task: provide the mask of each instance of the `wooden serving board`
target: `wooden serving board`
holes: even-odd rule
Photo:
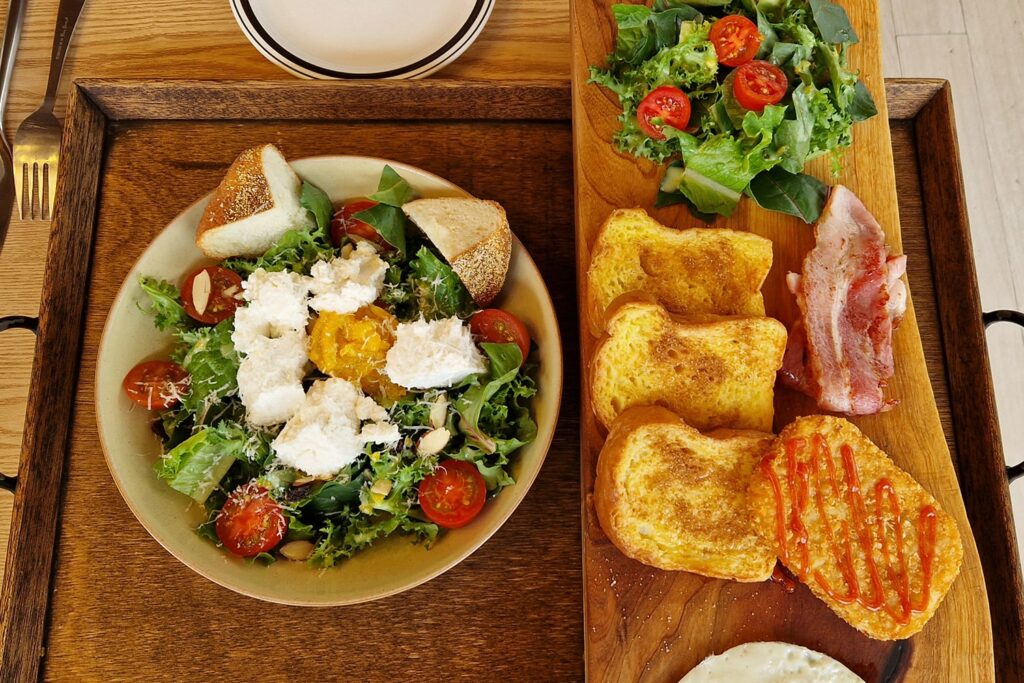
[[[434,81],[355,84],[84,81],[75,85],[66,127],[58,207],[51,237],[9,552],[0,603],[0,680],[207,680],[211,678],[386,681],[423,679],[537,681],[583,681],[585,640],[593,681],[655,680],[672,682],[699,653],[684,639],[705,633],[726,645],[734,637],[757,637],[811,604],[799,595],[753,600],[718,582],[701,582],[694,599],[708,606],[706,615],[681,607],[665,577],[620,570],[615,586],[597,583],[592,567],[586,604],[580,554],[579,415],[573,253],[569,84],[493,84]],[[137,254],[180,209],[214,186],[239,148],[271,139],[291,154],[373,154],[406,161],[443,175],[474,193],[500,200],[549,285],[562,326],[567,388],[556,438],[540,476],[521,507],[493,538],[461,565],[423,586],[376,603],[335,609],[308,609],[266,604],[233,593],[199,577],[160,548],[128,511],[111,480],[97,442],[93,397],[95,347],[107,308]],[[987,528],[977,539],[992,601],[998,680],[1014,680],[1024,668],[1020,578],[963,204],[948,90],[942,82],[893,82],[889,91],[901,216],[922,339],[943,428],[955,453],[971,519]],[[860,672],[873,681],[939,657],[938,681],[983,680],[992,660],[982,583],[971,579],[975,614],[942,631],[951,646],[947,656],[912,641],[879,654],[865,649]],[[596,630],[595,604],[628,616],[599,628],[622,628],[622,641]],[[586,558],[619,563],[588,534]],[[836,636],[804,634],[790,638],[810,644],[835,643]],[[967,659],[978,677],[949,668],[951,658]],[[632,626],[671,616],[670,631]],[[821,609],[812,620],[792,623],[822,629]],[[598,668],[598,647],[611,649]]]
[[[933,619],[918,636],[903,642],[875,642],[844,623],[802,585],[790,596],[774,583],[750,584],[713,580],[686,573],[660,571],[625,558],[602,533],[592,505],[595,464],[604,439],[592,411],[586,381],[582,389],[581,438],[587,673],[593,681],[675,681],[706,657],[740,643],[759,640],[781,640],[805,645],[836,657],[871,682],[904,673],[907,681],[988,681],[994,678],[992,629],[983,573],[930,383],[913,303],[894,337],[896,373],[886,393],[901,400],[899,407],[887,413],[853,420],[869,437],[928,489],[955,518],[963,536],[965,555],[961,574]],[[643,207],[665,225],[687,228],[698,224],[683,207],[653,209],[662,168],[616,152],[610,144],[621,109],[613,93],[587,82],[589,64],[604,64],[617,31],[608,0],[574,0],[572,4],[574,150],[576,175],[577,279],[585,281],[592,244],[603,221],[614,208]],[[904,252],[881,64],[877,4],[871,0],[843,1],[861,42],[850,49],[851,66],[860,73],[878,105],[879,115],[854,127],[854,140],[838,181],[852,189],[882,224],[893,254]],[[814,243],[813,230],[795,218],[763,211],[746,199],[732,217],[718,219],[715,226],[750,230],[774,241],[774,264],[763,290],[768,314],[790,325],[796,313],[795,300],[785,287],[785,273],[801,271],[801,260]],[[786,390],[776,390],[776,431],[796,416],[818,412],[811,398]],[[579,299],[583,378],[595,347],[586,305]],[[811,164],[807,172],[829,181],[828,159]],[[911,290],[918,286],[911,273]]]

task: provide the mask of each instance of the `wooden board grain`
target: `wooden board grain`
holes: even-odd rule
[[[871,641],[841,621],[803,586],[790,596],[773,584],[746,585],[651,569],[623,557],[601,532],[591,502],[595,463],[603,440],[590,408],[587,387],[582,388],[581,437],[587,671],[591,680],[676,680],[704,657],[744,641],[778,639],[803,644],[835,656],[869,680],[883,680],[904,669],[906,680],[994,680],[992,632],[984,578],[930,383],[914,307],[910,302],[905,320],[893,338],[897,369],[887,394],[901,399],[900,407],[888,413],[854,420],[863,431],[937,497],[957,521],[964,538],[965,558],[961,574],[935,617],[920,635],[901,643]],[[611,209],[642,206],[667,225],[690,228],[695,222],[682,208],[652,209],[661,169],[615,152],[609,144],[621,110],[613,94],[587,83],[588,65],[602,63],[614,40],[615,27],[608,0],[574,0],[572,7],[574,140],[577,213],[577,278],[584,277],[595,233]],[[855,127],[853,144],[838,180],[857,193],[882,224],[893,253],[904,252],[881,68],[877,4],[868,0],[844,2],[861,42],[850,51],[851,66],[858,70],[879,106],[879,116]],[[732,217],[718,220],[718,226],[748,229],[773,240],[775,260],[764,289],[768,314],[790,324],[796,307],[783,282],[786,271],[799,272],[802,258],[813,245],[813,232],[795,219],[762,211],[746,201]],[[781,389],[776,396],[776,429],[797,415],[817,412],[812,399]],[[592,354],[595,340],[584,332],[581,341],[583,369]],[[828,160],[809,165],[809,172],[829,180]],[[580,305],[582,330],[590,329],[585,307]]]

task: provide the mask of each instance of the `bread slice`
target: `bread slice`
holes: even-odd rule
[[[196,244],[208,257],[221,259],[233,256],[257,256],[263,254],[289,230],[310,228],[313,224],[309,212],[300,205],[301,182],[278,148],[271,144],[244,150],[232,164],[206,207],[197,227]]]
[[[639,562],[663,569],[688,571],[711,577],[753,582],[770,578],[776,561],[773,545],[754,530],[747,498],[752,474],[775,436],[753,431],[721,430],[702,435],[669,410],[658,407],[634,407],[619,415],[599,456],[594,491],[594,506],[602,528],[619,550]]]
[[[937,609],[959,572],[963,550],[957,525],[935,499],[852,424],[843,418],[819,415],[799,418],[784,429],[767,453],[751,483],[750,499],[757,530],[774,546],[784,565],[845,621],[872,638],[887,640],[904,639],[920,631]],[[906,584],[912,611],[904,612],[901,590]],[[884,602],[872,605],[880,586]],[[861,600],[852,599],[851,584],[855,584]],[[794,521],[794,500],[798,501],[798,513]],[[885,525],[884,541],[878,530]],[[905,572],[901,570],[900,556],[905,564]]]
[[[477,305],[485,308],[502,289],[510,261],[512,236],[504,209],[498,202],[469,198],[425,198],[406,203],[402,208],[408,217],[419,227],[442,254],[467,288]]]
[[[640,290],[673,313],[763,316],[765,311],[761,287],[772,266],[772,241],[748,232],[727,229],[699,228],[680,230],[663,226],[641,209],[620,209],[612,212],[601,228],[594,246],[587,278],[586,289],[592,332],[598,337],[603,330],[605,313],[619,296]]]
[[[786,329],[778,320],[762,317],[725,317],[711,316],[688,320],[674,316],[658,305],[631,301],[618,306],[609,316],[608,335],[598,346],[591,365],[591,398],[597,418],[606,428],[627,408],[639,405],[661,405],[677,413],[686,423],[703,432],[722,427],[771,431],[773,419],[773,388],[786,344]]]

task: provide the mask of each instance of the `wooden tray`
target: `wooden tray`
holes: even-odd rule
[[[956,519],[963,535],[965,555],[961,574],[933,619],[919,635],[905,642],[875,642],[845,624],[802,585],[790,596],[772,582],[754,585],[712,580],[686,573],[659,571],[624,557],[601,531],[592,503],[593,482],[604,435],[592,412],[586,381],[581,392],[581,463],[583,496],[585,643],[588,676],[594,680],[674,681],[706,657],[743,642],[766,639],[794,642],[831,654],[870,681],[901,674],[909,681],[994,681],[993,635],[982,567],[943,430],[922,346],[921,329],[937,332],[937,326],[919,322],[912,302],[893,340],[897,371],[886,393],[901,399],[898,409],[853,421],[930,491]],[[603,64],[614,43],[616,27],[610,8],[613,0],[573,0],[572,6],[574,141],[577,213],[577,279],[585,279],[592,244],[602,223],[614,208],[644,207],[667,226],[689,227],[697,223],[682,206],[653,210],[661,167],[617,153],[610,144],[622,110],[615,95],[588,82],[590,64]],[[903,241],[889,127],[883,95],[877,4],[871,0],[843,1],[861,42],[850,50],[851,64],[878,100],[879,116],[855,127],[854,140],[839,181],[857,193],[882,224],[894,253],[909,252],[915,244]],[[952,234],[937,239],[935,249],[948,279],[955,242],[957,266],[970,253],[950,111],[935,105],[922,123],[936,140],[944,130],[946,161],[934,154],[933,140],[919,150],[930,159],[925,172],[945,175],[925,182],[926,199],[935,203],[934,227]],[[784,282],[787,271],[800,272],[802,259],[814,243],[813,230],[795,218],[762,210],[745,200],[731,218],[720,218],[715,226],[747,229],[774,241],[774,264],[764,288],[767,313],[790,326],[797,307]],[[959,399],[989,412],[973,431],[960,468],[985,472],[962,476],[979,485],[963,489],[993,513],[973,517],[983,539],[997,520],[1012,530],[1006,499],[1007,486],[992,406],[974,398],[978,386]],[[971,271],[959,291],[939,290],[956,300],[939,300],[944,305],[962,307],[972,344],[958,349],[969,356],[973,377],[987,376],[987,358],[980,338],[980,314]],[[1013,594],[989,587],[995,609],[1017,608],[1015,643],[1000,652],[1000,670],[1019,675],[1020,651],[1020,576]],[[776,430],[796,416],[819,412],[811,398],[786,390],[776,391]],[[915,301],[928,288],[927,258],[911,253],[909,278]],[[579,306],[584,378],[597,341],[588,331],[593,327],[581,296]],[[999,571],[1017,571],[1013,533],[1000,530]],[[807,171],[829,180],[829,159],[820,159]],[[950,364],[950,385],[965,374],[961,366]],[[900,114],[910,114],[910,107],[900,102]],[[962,354],[947,356],[958,362]]]
[[[153,236],[193,201],[216,186],[230,162],[242,149],[271,140],[292,157],[331,154],[372,155],[404,161],[441,175],[477,195],[501,201],[515,231],[537,261],[555,300],[569,358],[576,359],[573,241],[570,99],[568,84],[478,84],[431,81],[399,83],[158,83],[87,81],[76,84],[70,104],[39,331],[39,339],[3,596],[4,650],[1,679],[32,680],[40,667],[47,680],[210,680],[428,680],[441,671],[451,676],[566,681],[583,678],[577,426],[574,391],[563,400],[563,416],[542,472],[516,514],[476,553],[440,578],[389,599],[347,608],[309,609],[263,603],[231,592],[198,576],[163,550],[133,517],[114,486],[97,442],[93,390],[97,342],[110,304],[128,270]],[[576,386],[575,363],[569,363],[566,386]]]
[[[452,679],[574,681],[584,678],[583,586],[579,551],[578,402],[574,391],[566,394],[557,438],[542,472],[523,505],[499,533],[459,567],[413,591],[373,604],[321,611],[265,604],[237,595],[199,578],[161,549],[135,520],[116,492],[97,444],[92,391],[95,349],[105,312],[123,276],[148,240],[186,204],[216,184],[225,166],[244,145],[273,139],[294,156],[322,153],[371,153],[415,163],[506,205],[517,233],[538,260],[561,316],[568,387],[573,387],[577,344],[574,289],[568,84],[479,84],[436,81],[383,84],[78,82],[68,116],[58,212],[49,249],[37,349],[0,611],[3,652],[0,681],[51,680],[200,679],[223,673],[291,679],[415,680],[442,672]],[[950,445],[971,446],[961,468],[969,514],[987,525],[978,544],[991,595],[1000,680],[1009,680],[1021,670],[1021,589],[976,292],[956,157],[948,89],[940,82],[893,82],[888,90],[904,241],[929,370]],[[929,237],[944,276],[933,290]],[[958,359],[957,372],[946,373],[945,358]],[[909,651],[912,664],[923,655],[918,647]],[[985,666],[986,650],[973,654]]]

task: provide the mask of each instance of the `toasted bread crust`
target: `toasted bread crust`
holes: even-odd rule
[[[476,304],[481,307],[486,307],[497,297],[503,287],[511,257],[512,235],[506,219],[500,228],[483,241],[450,259],[450,265],[468,289]],[[487,200],[489,204],[496,206],[504,218],[504,209],[496,202]]]
[[[776,372],[781,364],[786,341],[786,328],[777,320],[762,317],[674,316],[658,305],[635,301],[630,295],[609,316],[608,335],[599,343],[591,362],[589,383],[594,411],[601,424],[608,428],[621,412],[636,405],[659,405],[669,408],[697,430],[705,431],[721,427],[771,431],[773,419],[773,390]]]
[[[600,229],[594,245],[584,288],[590,326],[593,335],[599,337],[605,328],[606,316],[613,308],[615,299],[632,292],[641,292],[673,313],[764,316],[765,310],[760,289],[772,265],[772,241],[748,232],[728,229],[708,228],[677,229],[661,225],[641,209],[617,209],[611,213]]]
[[[787,567],[845,621],[872,638],[887,640],[904,639],[920,631],[935,612],[959,573],[963,552],[959,531],[953,518],[941,509],[937,501],[850,422],[838,417],[818,415],[798,418],[781,432],[752,479],[750,501],[757,529],[771,542]],[[904,625],[892,613],[903,614],[893,576],[899,576],[895,515],[891,500],[886,496],[879,508],[877,488],[884,479],[890,483],[899,505],[906,572],[912,601],[921,601],[925,573],[921,557],[921,516],[926,507],[935,510],[935,540],[927,602],[922,610],[914,610]],[[840,600],[835,596],[846,594],[851,587],[842,570],[835,547],[845,545],[844,526],[851,531],[850,551],[859,593],[867,599],[876,594],[864,542],[870,537],[873,563],[876,567],[886,605],[879,609],[853,600]],[[792,515],[792,481],[797,481],[807,476],[806,506],[800,516],[806,529],[807,567],[791,524],[785,526],[785,546],[779,539],[778,514]],[[845,444],[851,449],[864,513],[853,512],[860,505],[851,493],[841,449]],[[838,496],[827,472],[827,460],[821,460],[815,469],[813,444],[815,435],[822,435],[837,476]],[[889,552],[887,560],[878,531],[879,509],[884,523]],[[773,473],[783,499],[780,506],[768,469]],[[794,440],[798,445],[791,456],[787,451],[787,443]],[[790,464],[804,473],[790,479]],[[858,520],[864,520],[858,533]]]
[[[776,559],[771,545],[754,530],[746,497],[749,481],[763,451],[772,443],[773,435],[753,431],[719,430],[704,436],[685,424],[677,415],[662,407],[645,406],[628,409],[617,419],[599,456],[594,491],[594,507],[602,528],[613,543],[624,555],[660,569],[689,571],[706,576],[741,581],[763,581],[771,575]],[[657,447],[649,450],[644,443],[658,443]]]
[[[230,166],[206,207],[196,229],[196,238],[197,244],[201,243],[202,235],[209,230],[240,220],[257,213],[271,209],[274,205],[273,198],[262,168],[262,156],[265,145],[244,150]]]

